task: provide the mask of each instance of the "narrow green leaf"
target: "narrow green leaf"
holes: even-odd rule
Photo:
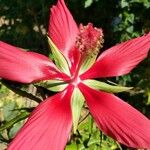
[[[48,42],[51,49],[53,55],[54,61],[56,65],[60,70],[68,75],[70,75],[69,65],[68,65],[67,61],[63,55],[56,46],[50,38],[48,36]]]
[[[104,82],[93,80],[85,80],[84,83],[85,84],[91,87],[92,88],[99,90],[100,90],[111,93],[116,93],[120,92],[129,91],[131,88],[132,90],[132,87],[128,87],[118,86],[120,85],[117,86],[111,85]]]
[[[34,84],[40,86],[41,86],[48,89],[49,90],[55,92],[59,92],[64,90],[68,85],[66,82],[58,80],[44,80],[46,81],[41,81],[41,82]]]
[[[149,105],[150,105],[150,91],[146,94],[148,94],[148,99],[146,104]]]
[[[77,128],[81,112],[82,108],[84,104],[84,99],[85,101],[84,97],[81,92],[78,88],[75,88],[72,96],[71,106],[72,110],[73,124],[73,130],[75,134],[77,129]]]
[[[0,127],[0,132],[11,127],[16,123],[28,117],[29,113],[27,112],[22,112],[22,113],[11,120],[7,122],[3,125]]]
[[[89,116],[88,119],[88,125],[89,133],[92,134],[93,123],[94,123],[92,116]]]

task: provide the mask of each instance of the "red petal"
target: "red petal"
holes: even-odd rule
[[[73,88],[70,86],[65,91],[43,101],[33,112],[26,123],[9,146],[8,150],[34,150],[62,150],[64,149],[67,142],[72,125],[72,121],[71,110],[70,101]]]
[[[143,115],[135,109],[128,104],[124,102],[120,99],[112,94],[110,94],[103,92],[94,90],[88,87],[83,84],[80,84],[80,89],[83,93],[85,97],[91,113],[93,115],[96,122],[99,128],[106,134],[117,140],[121,143],[134,148],[150,148],[150,120],[149,120]]]
[[[46,79],[53,79],[65,77],[65,75],[64,75],[58,71],[52,62],[45,56],[37,53],[31,52],[27,52],[23,51],[18,48],[5,43],[0,41],[0,77],[3,78],[10,80],[12,80],[25,83],[29,83],[33,81],[41,80]]]
[[[109,77],[118,76],[123,75],[129,73],[132,69],[136,67],[136,65],[142,61],[147,55],[149,51],[150,47],[150,32],[149,34],[130,40],[115,46],[107,50],[100,55],[96,63],[85,73],[80,77],[83,79],[90,78]]]
[[[78,32],[78,28],[70,12],[66,6],[64,2],[64,0],[58,0],[58,1],[57,5],[52,7],[51,9],[51,13],[49,25],[49,35],[54,43],[55,43],[58,48],[59,49],[60,49],[66,58],[70,60],[72,64],[76,63],[78,57],[77,56],[79,55],[79,51],[78,50],[74,48]]]

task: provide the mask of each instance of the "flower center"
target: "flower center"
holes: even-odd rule
[[[104,41],[103,38],[103,34],[102,29],[100,29],[95,27],[94,28],[92,23],[88,23],[88,25],[86,26],[82,26],[84,25],[80,24],[79,29],[79,33],[76,41],[76,45],[77,47],[80,51],[81,55],[85,55],[86,53],[86,55],[93,54],[97,55],[99,52],[100,48],[102,48],[102,45]]]
[[[74,76],[76,77],[73,77],[71,81],[74,86],[76,87],[81,81],[80,77],[78,76]]]

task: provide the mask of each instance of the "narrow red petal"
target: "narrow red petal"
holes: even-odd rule
[[[106,134],[110,136],[118,141],[123,144],[129,146],[127,147],[140,148],[150,148],[150,120],[149,120],[143,115],[135,109],[128,104],[124,102],[120,99],[112,94],[104,93],[106,92],[97,91],[88,87],[83,84],[80,84],[80,89],[83,93],[85,97],[91,113],[93,116],[99,128]]]
[[[130,40],[115,46],[107,50],[100,55],[96,63],[85,73],[80,77],[83,79],[90,78],[109,77],[118,76],[123,75],[129,73],[132,69],[136,67],[136,65],[142,61],[148,54],[150,47],[150,32],[149,34]]]
[[[16,136],[14,140],[11,143],[8,148],[8,150],[62,150],[64,149],[66,144],[69,137],[69,134],[71,130],[72,124],[71,108],[70,103],[71,95],[73,90],[73,86],[69,86],[65,91],[43,101],[33,112],[29,118],[26,123],[20,131]]]
[[[64,2],[64,0],[58,0],[58,1],[57,5],[52,7],[51,9],[51,13],[49,25],[49,35],[52,40],[56,45],[62,52],[67,59],[70,60],[72,65],[74,65],[76,62],[78,57],[77,56],[79,55],[79,51],[75,48],[74,49],[78,31],[79,33],[78,28],[70,12],[66,6]]]
[[[25,83],[29,83],[35,81],[47,79],[51,79],[62,78],[66,76],[64,75],[58,71],[58,70],[50,60],[45,56],[37,53],[31,52],[25,52],[18,48],[5,43],[0,41],[0,77],[6,79],[20,82]]]

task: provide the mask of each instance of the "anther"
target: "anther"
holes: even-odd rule
[[[99,51],[102,47],[102,45],[104,42],[103,38],[103,34],[102,29],[100,29],[92,26],[94,25],[90,23],[89,22],[87,26],[83,26],[81,23],[79,27],[80,31],[78,37],[77,35],[76,44],[77,48],[79,49],[81,54],[84,55],[90,55],[88,56],[93,57],[93,55],[98,55]]]

